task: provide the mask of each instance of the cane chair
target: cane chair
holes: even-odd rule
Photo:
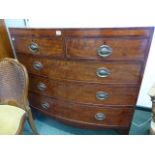
[[[34,134],[38,134],[38,133],[34,124],[34,123],[31,110],[29,106],[28,97],[28,86],[29,82],[28,75],[26,68],[20,63],[19,63],[17,59],[7,58],[5,58],[0,61],[0,111],[0,134],[20,134],[22,133],[25,117],[29,118],[28,119],[29,124]],[[11,119],[13,122],[14,115],[15,117],[15,123],[11,122]],[[11,128],[11,123],[13,129],[8,129],[9,126]],[[15,116],[15,115],[19,115],[20,116]],[[10,123],[9,125],[6,123]]]

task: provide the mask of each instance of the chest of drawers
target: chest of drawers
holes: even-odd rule
[[[30,76],[29,97],[31,106],[42,112],[66,123],[72,125],[85,128],[102,129],[106,128],[117,129],[126,134],[128,133],[132,119],[137,98],[150,46],[154,29],[151,27],[145,27],[141,28],[114,28],[92,29],[34,29],[12,28],[10,30],[11,35],[18,60],[27,67]]]

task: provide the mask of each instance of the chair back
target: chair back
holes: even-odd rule
[[[28,74],[26,68],[20,63],[19,63],[17,59],[7,58],[5,58],[0,61],[0,102],[4,104],[8,104],[12,102],[16,103],[16,107],[17,106],[25,110],[26,110],[27,107],[29,107],[28,102],[27,95],[28,97],[28,82],[29,84],[28,78]]]

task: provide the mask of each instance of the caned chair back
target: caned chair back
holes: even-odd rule
[[[18,60],[10,58],[5,58],[0,61],[0,103],[6,104],[11,103],[13,104],[14,103],[18,105],[15,105],[25,110],[28,106],[28,102],[27,98],[28,92],[28,76],[26,68],[20,63],[19,64]]]
[[[28,122],[33,132],[33,133],[38,134],[37,130],[34,123],[31,110],[29,106],[28,97],[28,86],[29,82],[28,75],[26,68],[20,63],[19,63],[17,59],[7,58],[5,58],[0,61],[0,104],[7,104],[16,106],[26,111]]]

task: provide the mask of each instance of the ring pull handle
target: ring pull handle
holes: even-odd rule
[[[102,91],[98,91],[96,94],[96,97],[97,99],[102,101],[107,99],[108,97],[108,93]]]
[[[110,75],[110,71],[106,68],[102,67],[100,68],[98,68],[96,72],[96,75],[99,77],[108,77]]]
[[[48,102],[43,102],[41,105],[43,109],[47,110],[47,108],[48,110],[50,106]]]
[[[104,113],[100,112],[99,112],[95,114],[95,118],[96,120],[101,121],[105,120],[106,117]]]
[[[36,61],[33,63],[33,67],[35,70],[39,70],[38,71],[42,69],[43,67],[42,63],[38,61]]]
[[[98,48],[97,49],[97,53],[100,57],[105,58],[111,55],[112,53],[112,48],[110,46],[106,45],[102,45]]]
[[[28,44],[28,49],[34,54],[38,52],[39,51],[39,47],[37,43],[33,42],[31,42],[29,46]]]
[[[46,90],[47,86],[45,84],[40,82],[37,86],[37,88],[41,91],[42,91]]]

